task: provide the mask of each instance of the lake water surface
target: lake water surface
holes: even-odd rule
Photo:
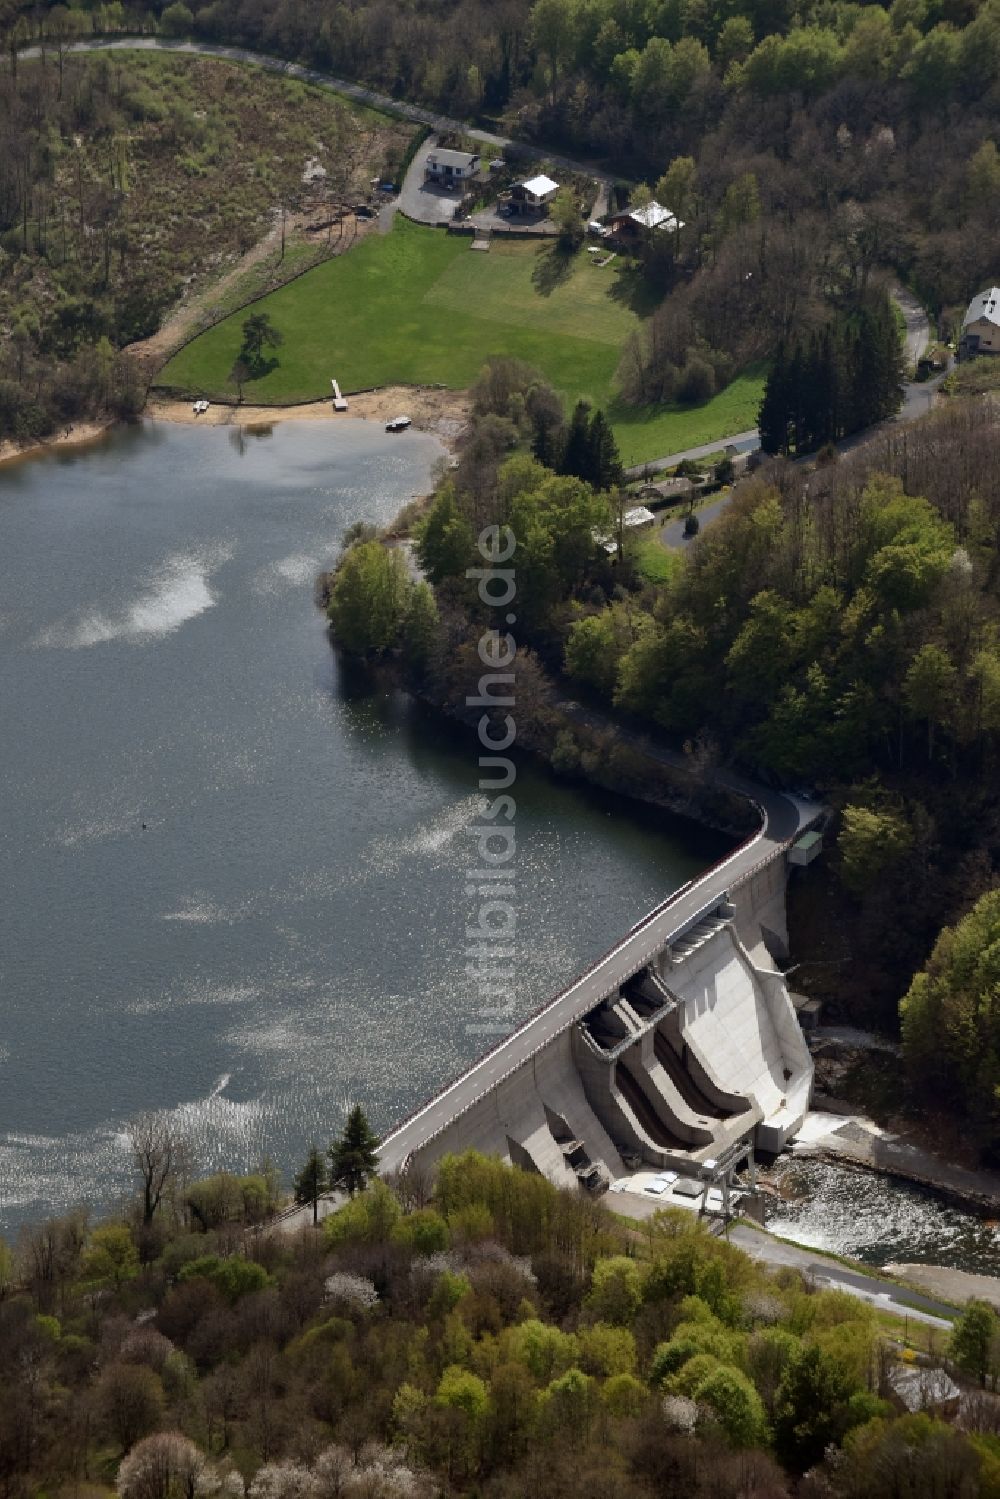
[[[252,1167],[266,1152],[288,1173],[314,1137],[324,1144],[339,1124],[345,1099],[360,1099],[383,1130],[483,1050],[483,1038],[467,1030],[469,1001],[463,977],[471,825],[481,804],[475,746],[397,695],[373,695],[344,680],[312,597],[315,573],[334,559],[344,528],[359,517],[385,523],[410,496],[425,491],[439,446],[415,432],[389,439],[374,425],[348,420],[335,424],[283,424],[267,437],[146,422],[91,452],[47,458],[0,471],[0,889],[0,1230],[77,1201],[108,1202],[129,1182],[122,1125],[146,1107],[177,1111],[207,1166]],[[518,1014],[540,1002],[726,846],[715,834],[574,790],[523,763],[517,776]]]

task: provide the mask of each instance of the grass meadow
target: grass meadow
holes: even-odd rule
[[[331,377],[347,392],[390,384],[439,385],[457,390],[470,386],[488,354],[511,354],[537,366],[570,403],[582,397],[605,409],[615,429],[624,463],[633,465],[685,447],[717,440],[755,425],[763,381],[762,371],[746,373],[702,407],[632,409],[616,401],[615,376],[624,342],[642,321],[632,303],[632,281],[617,261],[599,270],[584,250],[567,262],[547,243],[495,239],[489,254],[471,251],[469,238],[413,224],[399,216],[390,235],[372,233],[347,254],[316,267],[258,303],[284,337],[273,369],[245,387],[245,399],[256,404],[286,404],[328,397]],[[228,376],[241,344],[242,311],[221,322],[181,350],[158,375],[157,387],[189,395],[234,396]]]

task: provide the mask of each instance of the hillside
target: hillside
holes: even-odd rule
[[[884,1396],[895,1360],[913,1361],[937,1334],[910,1326],[915,1346],[904,1347],[902,1323],[841,1292],[817,1291],[792,1270],[774,1276],[707,1231],[692,1212],[662,1212],[639,1231],[576,1194],[560,1194],[543,1179],[471,1155],[444,1160],[433,1194],[416,1180],[368,1187],[318,1229],[290,1235],[267,1223],[267,1179],[219,1176],[184,1187],[172,1181],[143,1229],[141,1200],[121,1218],[93,1228],[77,1217],[26,1230],[16,1258],[0,1246],[0,1483],[12,1497],[37,1492],[144,1499],[223,1496],[227,1499],[433,1499],[439,1495],[598,1499],[826,1496],[830,1499],[872,1499],[902,1490],[873,1486],[872,1473],[903,1468],[915,1485],[901,1492],[972,1498],[1000,1493],[1000,1460],[991,1431],[996,1399],[967,1399],[961,1432],[928,1415],[899,1418]],[[978,1378],[982,1342],[998,1325],[992,1311],[975,1307],[959,1323],[951,1348],[959,1378]]]
[[[396,384],[435,384],[463,390],[473,383],[486,353],[505,354],[532,362],[569,404],[583,398],[607,411],[627,464],[637,464],[689,443],[712,441],[754,424],[763,386],[758,370],[748,372],[713,399],[694,407],[672,404],[635,410],[620,399],[616,377],[623,346],[643,325],[629,303],[634,272],[626,263],[598,269],[582,249],[568,257],[551,243],[541,246],[526,240],[495,241],[488,256],[470,253],[470,239],[396,219],[391,236],[374,235],[349,255],[330,261],[262,300],[255,309],[269,316],[284,340],[273,370],[247,385],[248,398],[263,404],[323,399],[334,374],[346,391]],[[241,346],[243,313],[213,327],[178,353],[155,377],[157,391],[232,400],[236,391],[229,374]]]
[[[271,250],[245,295],[337,250],[357,232],[353,219],[333,224],[343,204],[366,192],[371,173],[395,168],[413,131],[297,83],[213,60],[116,53],[21,62],[0,77],[0,439],[29,440],[79,416],[105,410],[134,411],[145,398],[140,367],[120,357],[120,349],[154,333],[169,309],[203,289],[245,258],[271,230]]]

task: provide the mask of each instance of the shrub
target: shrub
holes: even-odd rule
[[[601,1391],[602,1402],[607,1410],[615,1417],[635,1417],[640,1413],[648,1397],[649,1393],[645,1385],[631,1373],[619,1373],[606,1380]]]
[[[178,1278],[181,1283],[197,1279],[205,1279],[215,1286],[230,1302],[235,1302],[243,1296],[262,1289],[270,1283],[270,1277],[262,1265],[237,1255],[222,1259],[216,1256],[204,1256],[189,1263],[181,1269]]]
[[[716,380],[714,368],[708,361],[696,356],[691,356],[681,370],[676,392],[676,399],[683,404],[697,404],[709,400],[716,391]]]
[[[611,1258],[598,1260],[594,1266],[591,1290],[586,1301],[587,1309],[600,1321],[622,1326],[630,1325],[637,1313],[642,1299],[642,1278],[639,1267],[635,1261],[624,1256],[616,1256]]]
[[[194,19],[193,13],[182,0],[176,0],[162,11],[160,21],[161,29],[165,35],[172,37],[179,37],[189,35],[193,29]]]

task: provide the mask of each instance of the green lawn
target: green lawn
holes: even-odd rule
[[[582,396],[607,409],[627,464],[638,463],[684,447],[715,440],[755,424],[763,376],[747,374],[703,407],[633,410],[616,403],[613,384],[623,342],[641,321],[628,305],[627,289],[614,266],[597,270],[584,252],[565,264],[551,246],[520,240],[496,241],[488,254],[471,251],[469,239],[418,226],[398,216],[391,236],[372,234],[346,255],[323,264],[258,303],[285,337],[274,370],[246,387],[246,399],[258,403],[286,403],[329,396],[331,376],[348,392],[387,384],[438,384],[459,390],[472,384],[487,354],[506,353],[534,363],[571,403]],[[178,353],[159,375],[157,385],[188,394],[233,395],[226,378],[239,349],[244,311],[215,326]]]
[[[652,583],[666,583],[671,581],[681,566],[681,553],[667,550],[654,532],[642,537],[635,549],[635,560],[638,571],[645,580]]]

